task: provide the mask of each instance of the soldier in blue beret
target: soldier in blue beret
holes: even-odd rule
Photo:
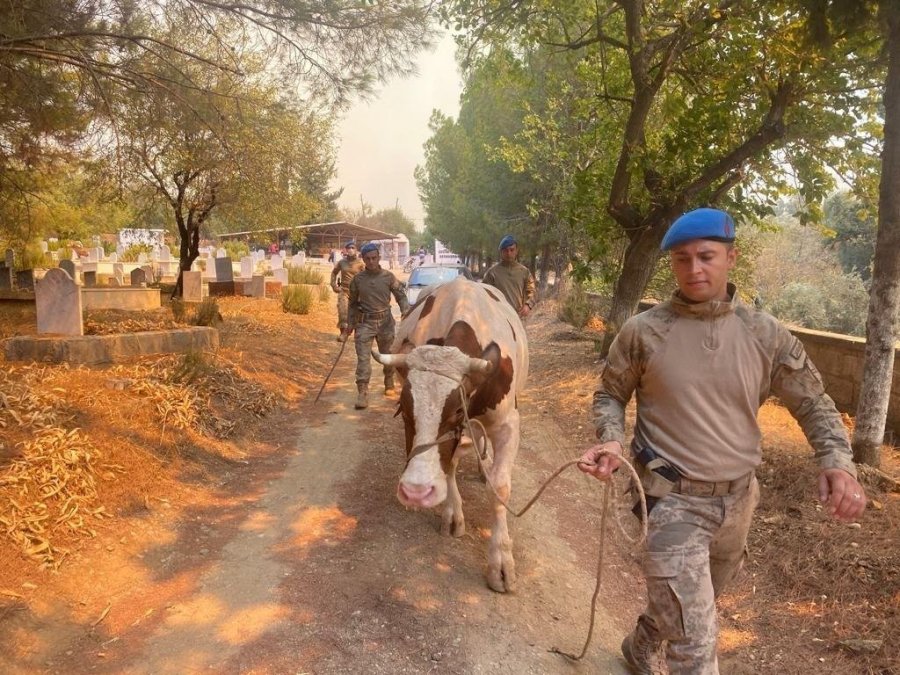
[[[668,252],[677,287],[671,299],[625,322],[612,344],[592,407],[598,443],[583,454],[580,469],[605,480],[620,465],[625,439],[625,407],[637,392],[637,414],[630,448],[645,491],[650,512],[643,568],[648,595],[647,607],[622,645],[622,653],[635,673],[718,673],[716,597],[742,566],[749,528],[760,493],[754,470],[762,460],[757,412],[769,395],[776,395],[800,424],[819,462],[818,496],[826,511],[838,520],[851,521],[863,512],[867,498],[857,479],[847,431],[802,343],[771,315],[743,303],[728,276],[736,260],[734,221],[728,213],[705,207],[685,213],[673,223],[662,240],[661,249]]]
[[[482,281],[499,289],[507,300],[523,319],[529,315],[536,302],[536,288],[534,278],[529,269],[525,266],[518,262],[518,243],[513,235],[507,234],[501,240],[498,247],[501,257],[501,261],[492,266],[485,274]]]

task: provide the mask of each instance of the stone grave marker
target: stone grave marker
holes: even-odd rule
[[[253,275],[249,283],[245,284],[244,290],[244,294],[251,297],[265,297],[265,276],[261,275]]]
[[[68,274],[71,279],[77,283],[77,276],[76,267],[74,262],[70,260],[60,260],[58,267],[64,270]]]
[[[273,271],[283,268],[283,258],[278,254],[273,254],[270,259],[270,266]]]
[[[118,262],[118,253],[114,252],[109,255],[109,262],[113,263],[114,264]]]
[[[218,260],[218,258],[223,258],[227,257],[227,250],[221,247],[216,250],[215,256]]]
[[[97,279],[96,280],[97,275],[96,271],[89,270],[83,272],[83,283],[85,287],[95,287]]]
[[[215,277],[216,281],[225,282],[233,281],[233,272],[232,261],[230,257],[217,257],[214,261]]]
[[[34,292],[35,287],[34,282],[34,270],[32,269],[23,270],[17,271],[15,277],[16,287],[21,291]]]
[[[12,290],[13,284],[13,268],[4,264],[0,264],[0,290]]]
[[[169,245],[163,244],[159,250],[159,261],[164,262],[170,262],[171,258],[171,251]]]
[[[70,335],[83,335],[81,291],[63,268],[52,268],[35,284],[35,297],[37,317],[37,330],[38,334],[51,333]]]
[[[306,257],[305,252],[301,252],[296,254],[292,257],[292,266],[299,267],[303,267],[306,263]]]
[[[150,284],[155,283],[155,274],[151,265],[144,265],[140,268],[145,272],[145,283]]]
[[[202,301],[202,283],[201,272],[197,271],[182,271],[182,297],[185,302],[191,302],[198,303]]]
[[[5,266],[11,269],[15,266],[14,265],[15,255],[13,249],[8,248],[5,252],[4,261]]]
[[[138,256],[137,263],[139,264],[143,264],[147,262],[147,256],[145,252],[140,252]]]
[[[121,244],[118,244],[116,248],[116,252],[119,257],[123,256],[125,251],[125,247]]]
[[[40,245],[42,253],[46,254],[49,250],[49,245],[47,241],[46,241],[41,240]]]
[[[113,265],[114,280],[118,283],[115,285],[120,286],[124,285],[124,264],[116,262]]]
[[[130,272],[130,285],[133,287],[140,287],[146,285],[146,275],[144,269],[140,268],[136,268]]]
[[[243,256],[240,262],[241,268],[240,277],[248,279],[252,277],[255,264],[255,262],[252,256]]]
[[[274,279],[283,285],[288,285],[288,270],[283,268],[274,270]]]
[[[88,262],[98,262],[97,252],[97,248],[91,248],[87,250],[88,254]]]

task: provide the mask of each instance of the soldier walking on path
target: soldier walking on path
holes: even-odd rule
[[[352,331],[356,331],[355,342],[357,357],[356,379],[358,394],[355,409],[365,409],[368,404],[368,386],[371,375],[371,351],[373,339],[381,353],[388,353],[394,338],[395,322],[391,312],[390,299],[393,294],[404,317],[409,310],[409,305],[401,284],[392,272],[381,268],[379,250],[377,244],[369,243],[361,248],[362,260],[366,268],[352,279],[349,290],[348,325],[342,332],[341,339],[346,341]],[[394,393],[393,366],[383,366],[385,394]]]
[[[364,269],[364,264],[357,255],[355,242],[349,241],[344,244],[343,259],[336,262],[331,274],[331,288],[337,294],[338,328],[341,333],[345,333],[348,323],[348,302],[350,283],[357,274]],[[339,334],[338,341],[342,340]]]
[[[492,266],[485,274],[482,281],[499,289],[517,312],[521,318],[527,317],[535,305],[535,282],[533,276],[528,268],[517,261],[518,251],[518,245],[516,239],[511,235],[506,235],[501,240],[499,246],[501,261]]]
[[[625,322],[612,344],[592,408],[598,443],[583,454],[579,469],[606,480],[622,461],[625,409],[634,392],[637,396],[637,413],[631,450],[647,496],[648,536],[642,565],[648,594],[647,608],[622,644],[622,653],[635,674],[715,675],[719,672],[716,650],[718,628],[715,599],[742,566],[751,519],[760,497],[755,470],[762,460],[757,412],[769,395],[776,394],[799,423],[819,462],[818,496],[826,511],[836,519],[850,521],[862,514],[866,504],[865,492],[857,481],[847,432],[801,342],[771,315],[742,303],[728,277],[737,257],[733,219],[723,211],[703,207],[676,219],[662,241],[661,250],[670,252],[677,289],[669,300]]]

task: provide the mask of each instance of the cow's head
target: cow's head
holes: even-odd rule
[[[500,351],[496,344],[492,343],[479,358],[472,358],[453,346],[425,345],[417,347],[406,354],[379,354],[373,351],[373,356],[383,365],[393,365],[406,374],[400,400],[400,412],[403,416],[406,430],[407,465],[400,479],[397,494],[399,501],[407,506],[432,508],[445,500],[447,492],[446,474],[452,469],[452,457],[458,443],[464,420],[462,396],[470,397],[494,370],[500,359]]]

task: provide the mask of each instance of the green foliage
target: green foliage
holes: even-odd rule
[[[321,271],[310,266],[288,267],[288,278],[289,284],[319,285],[324,283],[324,276]]]
[[[219,324],[222,320],[217,301],[215,298],[209,297],[202,300],[196,307],[195,313],[191,320],[192,324],[198,326],[210,326],[214,327]]]
[[[845,273],[858,275],[864,282],[868,282],[871,277],[877,230],[877,218],[873,210],[866,208],[862,202],[845,193],[836,193],[827,199],[824,206],[826,228],[825,241],[829,247],[836,251],[842,267]]]
[[[233,260],[240,260],[241,258],[249,255],[249,247],[245,242],[234,240],[228,240],[222,243],[222,248],[224,248],[228,256]]]
[[[593,309],[584,287],[578,283],[572,283],[567,290],[564,296],[560,301],[558,307],[558,318],[563,321],[570,324],[579,329],[583,328],[589,321],[593,313]]]
[[[296,285],[290,284],[282,289],[282,308],[284,312],[299,314],[308,314],[314,301],[313,293],[311,289],[304,285]]]
[[[848,335],[865,336],[866,311],[868,306],[868,293],[859,277],[852,275],[838,275],[827,279],[824,286],[801,282],[789,283],[779,294],[770,308],[773,314],[783,320],[803,327]]]
[[[328,302],[332,296],[332,292],[330,288],[323,283],[318,286],[318,300],[323,303]]]
[[[136,262],[139,258],[140,254],[144,252],[148,257],[154,248],[149,244],[141,243],[136,243],[128,246],[123,252],[119,262]]]

